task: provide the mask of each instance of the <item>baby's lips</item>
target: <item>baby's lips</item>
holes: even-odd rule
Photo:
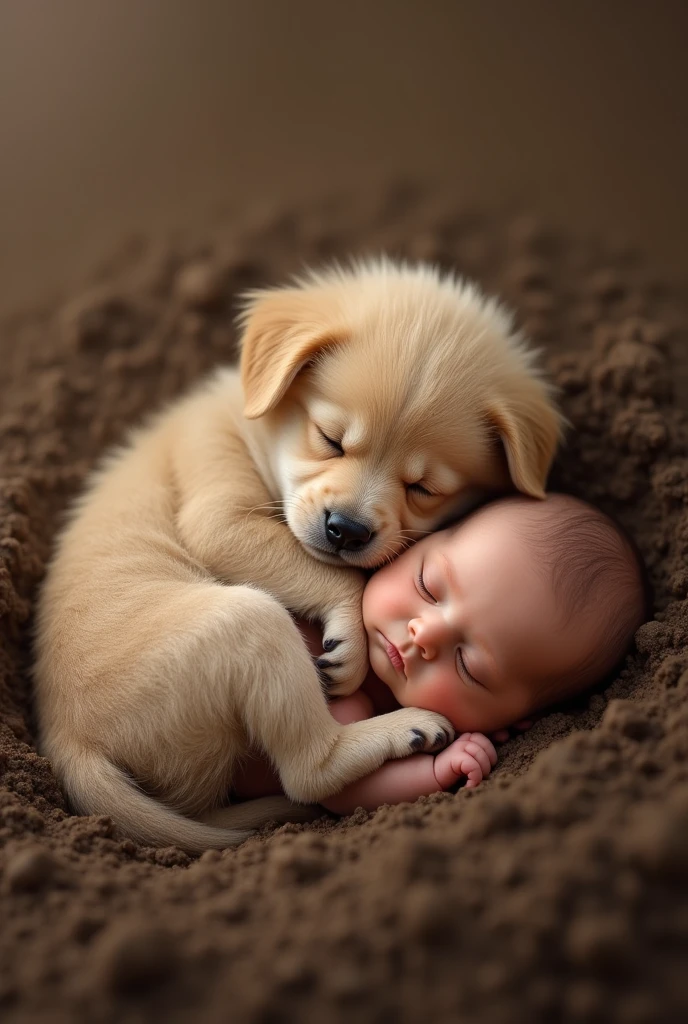
[[[396,670],[405,674],[406,665],[403,656],[393,643],[381,634],[383,637],[387,654],[392,665]]]

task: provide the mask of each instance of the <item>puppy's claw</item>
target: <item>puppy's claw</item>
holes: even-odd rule
[[[317,659],[315,663],[317,668],[325,671],[331,668],[336,668],[341,667],[342,663],[340,662],[334,662],[322,657]]]
[[[429,734],[423,729],[416,727],[411,729],[412,737],[409,744],[412,751],[417,751],[422,750],[429,753],[438,751],[443,749],[453,740],[453,732],[445,728],[441,728]]]
[[[325,696],[328,701],[332,698],[341,695],[340,690],[340,684],[328,674],[327,668],[337,668],[341,667],[341,663],[331,663],[325,659],[319,659],[315,661],[315,665],[318,675],[321,687]]]
[[[410,743],[411,750],[417,751],[425,748],[427,741],[425,734],[419,729],[411,729],[413,738]]]
[[[433,749],[442,749],[447,746],[449,742],[449,738],[445,730],[441,730],[435,735],[435,739]]]
[[[355,606],[356,615],[348,608],[335,609],[324,624],[323,654],[315,663],[318,671],[325,671],[332,681],[330,691],[330,696],[345,696],[354,692],[361,684],[368,670],[367,647],[366,636],[360,618],[360,599]],[[331,655],[336,648],[336,656]]]

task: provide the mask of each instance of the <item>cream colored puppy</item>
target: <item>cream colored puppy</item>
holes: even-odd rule
[[[300,803],[320,801],[390,759],[443,746],[452,736],[451,724],[435,713],[412,708],[342,727],[329,714],[318,669],[334,694],[350,694],[363,680],[369,662],[361,616],[362,568],[375,567],[488,491],[514,486],[528,495],[541,496],[560,431],[560,419],[526,349],[503,311],[474,288],[426,266],[410,267],[381,261],[310,274],[291,287],[255,292],[244,309],[241,370],[224,369],[133,434],[95,473],[58,543],[38,608],[36,681],[42,750],[52,761],[77,811],[109,815],[135,840],[199,850],[238,843],[265,819],[298,813],[271,800],[227,808],[234,766],[251,746],[261,748],[275,764],[287,796]],[[323,621],[325,656],[314,666],[289,612]]]

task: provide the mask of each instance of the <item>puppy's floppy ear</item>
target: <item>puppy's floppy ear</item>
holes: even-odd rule
[[[242,341],[241,372],[245,401],[244,415],[249,419],[258,418],[274,408],[284,396],[300,370],[322,350],[344,340],[344,331],[334,328],[326,305],[307,290],[293,289],[275,289],[277,290],[252,293],[242,318],[245,328]]]
[[[545,386],[538,381],[530,379],[513,388],[507,397],[494,400],[488,411],[488,418],[499,434],[505,450],[509,472],[514,484],[519,491],[535,498],[544,498],[547,478],[562,433],[564,421],[549,398]]]

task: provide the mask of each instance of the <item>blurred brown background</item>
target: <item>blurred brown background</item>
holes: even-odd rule
[[[391,175],[418,175],[449,184],[459,197],[498,208],[515,202],[534,207],[559,224],[641,247],[658,270],[686,281],[684,239],[688,232],[687,39],[688,5],[684,0],[554,3],[549,0],[340,0],[0,0],[0,311],[8,311],[76,280],[88,266],[131,231],[165,231],[258,201],[308,197],[344,187],[362,189]]]

